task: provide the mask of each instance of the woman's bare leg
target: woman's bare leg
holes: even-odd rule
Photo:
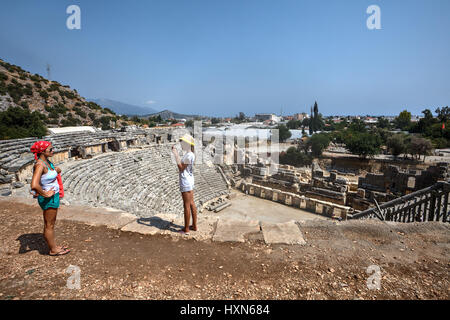
[[[192,228],[190,228],[194,231],[197,231],[197,209],[194,200],[194,192],[192,191],[190,191],[190,207],[192,215],[193,225],[192,223]]]
[[[55,241],[54,228],[56,220],[57,213],[57,209],[55,208],[50,208],[44,211],[43,210],[44,222],[44,230],[43,234],[46,241],[48,245],[50,250],[50,254],[54,254],[58,252],[62,248],[57,247]]]
[[[182,192],[183,203],[184,209],[184,214],[185,226],[183,230],[185,232],[189,232],[190,213],[190,201],[189,192]]]

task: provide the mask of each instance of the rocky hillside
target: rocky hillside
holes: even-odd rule
[[[107,108],[103,108],[94,102],[89,102],[84,98],[80,96],[76,90],[61,84],[56,81],[51,81],[37,74],[32,74],[24,70],[19,67],[8,63],[0,59],[0,112],[8,110],[11,107],[18,107],[25,111],[30,112],[37,111],[40,118],[47,127],[68,126],[91,125],[108,129],[112,126],[120,127],[126,122],[118,116],[111,110]]]

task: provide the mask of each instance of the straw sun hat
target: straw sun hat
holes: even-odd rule
[[[193,146],[194,146],[194,139],[191,135],[187,134],[186,134],[180,138],[180,139],[178,140],[183,141]]]

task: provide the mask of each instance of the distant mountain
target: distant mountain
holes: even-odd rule
[[[158,112],[156,110],[149,107],[143,107],[129,104],[113,100],[107,99],[91,99],[89,100],[96,103],[104,108],[108,108],[112,110],[116,113],[122,115],[128,115],[126,116],[136,115],[140,116]]]
[[[197,118],[204,118],[203,116],[182,114],[170,111],[171,110],[165,110],[158,112],[141,116],[142,118],[157,117],[159,114],[163,120],[172,119],[185,119],[187,120]]]

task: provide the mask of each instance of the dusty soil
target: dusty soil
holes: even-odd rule
[[[306,221],[300,227],[308,244],[303,246],[267,245],[256,237],[245,243],[198,242],[191,239],[181,239],[168,236],[146,236],[66,221],[57,221],[57,238],[61,243],[69,245],[72,250],[70,254],[59,257],[46,256],[48,250],[42,236],[42,213],[37,205],[15,203],[9,200],[0,200],[0,239],[2,244],[0,254],[0,299],[449,299],[450,227],[441,223],[430,223],[399,225],[392,225],[379,222],[363,222],[359,221],[339,223],[328,221]],[[366,282],[370,275],[366,271],[369,265],[378,265],[381,269],[381,290],[369,289]],[[70,264],[80,267],[81,289],[68,289],[66,284],[70,274],[65,272]]]

